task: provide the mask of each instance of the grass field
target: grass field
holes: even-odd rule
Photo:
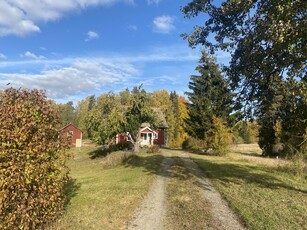
[[[245,145],[232,148],[231,153],[226,157],[206,156],[202,155],[190,154],[190,156],[203,170],[211,179],[214,185],[228,201],[245,222],[248,227],[252,229],[307,229],[307,178],[296,178],[287,168],[288,162],[284,160],[263,158],[259,156],[259,148],[255,145]]]
[[[147,193],[153,179],[159,167],[162,157],[157,154],[142,154],[136,157],[130,158],[126,164],[113,167],[109,167],[106,160],[102,158],[91,159],[90,156],[96,147],[82,147],[80,151],[74,148],[75,158],[69,161],[69,165],[71,169],[71,176],[73,179],[69,185],[69,189],[71,198],[65,214],[62,219],[59,228],[63,229],[125,229],[127,225],[127,221],[131,219],[134,210],[139,205],[143,198]],[[123,155],[123,152],[117,152],[112,155]],[[115,157],[116,161],[119,157]]]

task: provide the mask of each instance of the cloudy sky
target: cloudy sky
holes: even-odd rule
[[[180,94],[186,91],[190,75],[195,73],[195,69],[200,53],[200,48],[192,49],[188,47],[187,41],[182,40],[180,34],[192,31],[194,25],[201,23],[201,18],[191,20],[185,19],[179,8],[185,5],[190,1],[168,0],[33,0],[29,1],[17,0],[0,0],[0,90],[12,87],[38,88],[46,90],[48,97],[62,103],[72,100],[75,102],[89,95],[97,95],[110,91],[118,92],[127,88],[143,84],[146,91],[165,89],[169,91],[175,90]],[[223,55],[217,60],[221,62],[228,57]]]

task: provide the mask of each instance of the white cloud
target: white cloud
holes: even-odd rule
[[[157,6],[159,4],[160,0],[147,0],[148,5],[156,4]]]
[[[137,31],[137,29],[138,29],[136,25],[129,25],[128,28],[130,30]]]
[[[176,85],[176,90],[187,84],[188,77],[194,69],[196,64],[199,59],[199,51],[190,49],[186,45],[178,45],[159,47],[153,47],[149,50],[143,53],[116,54],[91,58],[81,57],[72,57],[60,59],[35,59],[40,56],[29,51],[22,55],[29,58],[16,61],[10,61],[0,62],[0,90],[5,88],[7,83],[10,82],[10,86],[17,88],[22,87],[43,89],[47,91],[47,96],[52,99],[66,101],[72,100],[76,101],[81,99],[88,95],[98,95],[109,90],[118,91],[143,83],[149,88],[156,89],[168,87],[174,91]],[[178,66],[180,66],[180,73],[178,76]]]
[[[88,31],[87,34],[87,39],[86,37],[85,41],[89,41],[94,39],[98,39],[99,38],[99,34],[97,32],[93,31]]]
[[[113,4],[119,2],[125,2],[129,4],[134,4],[134,0],[26,0],[0,0],[0,36],[13,35],[24,36],[36,32],[40,32],[39,23],[44,22],[55,20],[60,18],[66,13],[70,11],[79,10],[100,5],[108,5]]]
[[[114,63],[104,59],[76,59],[69,65],[64,67],[50,68],[47,70],[43,70],[38,73],[0,73],[0,88],[4,86],[6,82],[10,82],[12,87],[18,88],[19,87],[45,89],[49,98],[56,99],[62,99],[85,92],[90,93],[96,90],[99,90],[106,85],[110,85],[127,81],[134,76],[139,75],[139,71],[132,64],[121,62]],[[47,59],[45,63],[48,63]]]
[[[174,17],[163,15],[165,16],[161,16],[157,17],[153,20],[154,28],[154,32],[160,33],[164,33],[167,34],[171,32],[171,31],[175,29],[174,22]]]
[[[47,58],[41,55],[37,55],[29,51],[24,52],[26,53],[19,55],[22,57],[31,58],[37,60],[42,60]]]
[[[7,57],[2,53],[0,53],[0,59],[6,59]]]

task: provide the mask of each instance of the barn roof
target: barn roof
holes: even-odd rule
[[[68,124],[59,130],[60,131],[61,131],[68,127],[68,126],[72,126],[81,131],[83,131],[81,129],[71,123]]]

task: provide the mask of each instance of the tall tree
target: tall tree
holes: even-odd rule
[[[307,70],[306,60],[307,56],[307,2],[302,0],[255,0],[251,1],[233,0],[226,0],[219,3],[209,0],[194,0],[181,9],[188,18],[195,17],[201,13],[209,15],[203,26],[196,26],[194,30],[190,35],[184,33],[183,37],[187,39],[192,47],[199,44],[203,45],[213,53],[218,50],[231,52],[232,57],[230,64],[226,69],[231,81],[232,87],[237,90],[239,102],[245,105],[248,114],[256,112],[261,126],[259,142],[265,155],[275,155],[273,148],[277,141],[274,129],[278,119],[282,118],[282,129],[291,126],[289,116],[297,116],[288,110],[283,105],[286,99],[290,100],[284,104],[293,103],[290,107],[295,108],[300,107],[299,103],[303,102],[303,106],[306,107],[306,93],[298,90],[292,91],[296,100],[291,100],[291,96],[283,90],[284,86],[290,84],[294,89],[307,82],[306,74]],[[307,123],[304,119],[299,119],[299,130],[292,132],[288,140],[297,136],[303,137]],[[300,144],[295,144],[293,148],[299,148]],[[215,40],[210,38],[213,33]]]
[[[110,93],[100,95],[97,99],[96,105],[89,111],[87,118],[87,125],[89,130],[92,135],[92,139],[101,144],[108,144],[112,143],[112,140],[117,133],[120,132],[125,119],[124,112],[124,107],[120,103],[120,98],[112,92],[108,92]]]
[[[88,118],[90,110],[95,106],[96,100],[94,95],[91,96],[89,96],[79,102],[77,107],[76,109],[77,123],[78,127],[82,130],[84,139],[85,138],[91,138],[92,136],[92,135],[89,128],[88,122]]]
[[[215,116],[229,121],[230,115],[233,109],[231,105],[232,103],[232,95],[222,74],[219,69],[219,66],[215,63],[215,59],[211,57],[204,51],[202,51],[202,56],[196,69],[201,74],[198,76],[193,74],[190,78],[189,87],[191,91],[186,93],[190,102],[188,105],[188,117],[186,121],[186,132],[193,137],[203,140],[205,140],[208,132],[211,129],[213,116]]]
[[[76,125],[76,114],[74,106],[72,101],[70,101],[65,104],[58,104],[59,114],[59,115],[61,122],[62,126],[66,125],[70,123]]]
[[[129,133],[135,152],[139,152],[140,136],[140,128],[143,123],[150,123],[151,127],[155,127],[157,123],[154,112],[151,107],[150,102],[150,97],[142,87],[143,86],[134,87],[131,93],[131,105],[126,112],[126,121],[123,127],[123,131]]]

